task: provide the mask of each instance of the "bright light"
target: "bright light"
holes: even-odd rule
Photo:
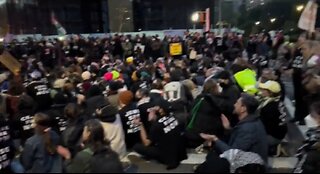
[[[276,18],[273,18],[269,20],[271,21],[269,22],[274,23],[276,20]]]
[[[304,9],[304,5],[298,5],[296,8],[297,11],[299,12],[303,10]]]
[[[61,36],[59,37],[58,38],[59,41],[64,41],[65,39],[65,37],[63,36]]]
[[[197,12],[193,14],[191,18],[191,19],[193,22],[197,22],[198,21],[200,16],[199,15]]]
[[[138,31],[142,31],[141,27],[140,29],[139,27]]]
[[[4,40],[4,38],[0,38],[0,42],[3,42]]]
[[[260,23],[262,22],[259,21],[255,22],[255,25],[260,25]]]
[[[132,18],[128,17],[127,16],[126,20],[130,20]]]

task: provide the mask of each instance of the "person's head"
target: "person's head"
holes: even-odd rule
[[[260,94],[262,97],[275,97],[279,96],[281,91],[281,87],[279,83],[275,81],[270,80],[264,83],[261,83],[259,84]]]
[[[159,80],[161,79],[157,79],[153,81],[151,85],[151,89],[163,90],[163,81]]]
[[[79,109],[77,105],[78,104],[73,103],[69,103],[69,105],[68,103],[64,109],[64,114],[66,118],[73,120],[77,118],[79,114]]]
[[[38,113],[34,115],[32,126],[35,130],[35,132],[43,137],[45,145],[46,151],[50,154],[55,154],[56,152],[56,147],[52,142],[50,132],[52,123],[50,117],[47,115],[42,113]]]
[[[259,105],[259,103],[255,97],[245,93],[242,93],[241,96],[234,105],[234,113],[238,115],[240,117],[244,117],[250,114],[254,114],[256,111]]]
[[[219,83],[221,87],[225,87],[229,85],[231,81],[231,76],[229,72],[224,70],[218,74],[216,78],[217,78]]]
[[[211,94],[215,95],[219,93],[219,87],[216,81],[212,79],[210,79],[206,81],[204,85],[202,93],[207,94]]]
[[[141,99],[149,96],[149,92],[151,92],[147,89],[141,88],[139,89],[138,89],[135,95],[136,99]]]
[[[155,121],[159,118],[164,117],[162,116],[167,116],[169,115],[171,111],[171,107],[170,103],[164,100],[160,101],[160,102],[156,104],[156,106],[152,108],[150,114],[149,112],[148,121]]]
[[[272,69],[266,68],[264,69],[263,70],[261,76],[260,82],[264,83],[269,80],[275,80],[276,78],[275,73]]]
[[[104,129],[99,120],[95,119],[91,119],[91,120],[86,121],[82,136],[82,139],[84,143],[95,150],[100,147],[105,145],[109,144],[105,137]]]
[[[126,106],[130,104],[133,100],[134,96],[132,92],[130,91],[122,91],[121,93],[120,91],[119,98],[119,102],[120,106]]]
[[[170,80],[173,81],[180,81],[183,75],[182,70],[179,68],[174,68],[174,69],[170,71]]]
[[[51,120],[49,116],[43,113],[37,113],[34,115],[34,119],[32,125],[32,127],[38,132],[36,133],[44,134],[47,130],[47,129],[51,127]]]

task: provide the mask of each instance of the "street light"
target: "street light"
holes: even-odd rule
[[[196,12],[192,14],[191,19],[193,22],[197,22],[198,21],[200,17],[198,12]]]
[[[300,12],[304,9],[304,5],[298,5],[296,8],[297,11]]]
[[[198,22],[200,17],[198,12],[196,12],[192,14],[191,19],[193,22],[193,28],[195,31],[196,27],[196,22]]]
[[[259,21],[255,22],[255,25],[260,25],[260,23],[262,22]]]
[[[276,20],[276,18],[273,18],[269,20],[271,21],[269,22],[274,23]]]

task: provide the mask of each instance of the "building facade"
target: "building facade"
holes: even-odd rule
[[[184,29],[189,28],[189,29],[193,28],[194,23],[191,21],[191,17],[194,12],[199,11],[205,11],[206,7],[211,9],[211,13],[210,17],[213,24],[214,14],[214,7],[215,1],[213,0],[156,0],[158,1],[152,0],[133,0],[134,31],[145,30],[155,30],[178,29]],[[202,28],[202,24],[197,24],[197,28]]]
[[[51,14],[54,13],[57,19],[66,30],[68,34],[75,33],[89,33],[106,32],[109,30],[108,21],[108,4],[106,0],[58,0],[6,0],[5,5],[6,3],[7,22],[10,28],[10,33],[15,34],[41,34],[46,35],[57,34],[55,27],[51,24]]]

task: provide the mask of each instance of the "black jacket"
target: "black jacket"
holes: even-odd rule
[[[196,134],[204,133],[216,135],[221,138],[223,135],[224,130],[221,119],[221,113],[222,115],[221,109],[218,104],[219,101],[220,103],[220,99],[216,98],[213,96],[209,94],[200,94],[195,101],[193,108],[193,112],[196,112],[194,121],[192,127],[188,127],[188,131],[192,132]],[[195,105],[197,105],[200,101],[201,100],[202,100],[197,111],[194,110],[196,110]],[[191,115],[189,123],[192,121],[192,116],[194,115]]]

